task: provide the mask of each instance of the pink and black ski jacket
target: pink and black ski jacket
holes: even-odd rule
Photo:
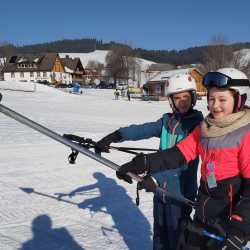
[[[242,232],[246,234],[250,234],[250,123],[222,136],[206,138],[202,136],[201,130],[201,126],[197,126],[184,140],[177,144],[177,148],[182,154],[187,162],[188,162],[194,159],[199,155],[201,158],[201,182],[197,199],[198,203],[198,207],[196,211],[196,218],[204,223],[210,219],[223,216],[228,219],[231,226],[235,227]],[[208,177],[211,173],[209,166],[211,163],[214,169],[212,170],[216,180],[216,184],[211,187],[209,184]]]

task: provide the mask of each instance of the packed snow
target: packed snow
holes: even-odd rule
[[[67,56],[68,56],[71,58],[80,58],[83,67],[86,67],[90,61],[95,61],[100,63],[104,65],[106,65],[106,57],[109,52],[109,50],[95,50],[95,51],[87,53],[59,53],[60,57],[63,58]],[[141,70],[146,70],[151,64],[155,64],[155,62],[147,60],[141,58],[137,58],[137,62],[140,64],[141,68]]]
[[[234,51],[234,56],[237,60],[238,57],[239,61],[238,62],[240,67],[244,67],[248,66],[248,65],[250,62],[250,49],[242,49],[240,50],[239,50],[235,52]]]
[[[0,137],[1,141],[0,150],[1,173],[0,188],[1,192],[0,219],[0,249],[9,250],[19,249],[26,250],[32,249],[37,250],[101,250],[105,249],[114,250],[130,249],[135,250],[152,248],[152,194],[141,191],[139,208],[135,205],[136,189],[136,184],[129,185],[117,179],[113,170],[83,155],[79,155],[75,165],[69,165],[67,158],[71,150],[65,146],[31,129],[0,113]],[[37,84],[36,92],[26,92],[2,90],[3,97],[2,104],[16,111],[60,134],[71,133],[97,140],[118,128],[133,123],[142,123],[159,119],[163,113],[171,111],[167,102],[146,102],[132,99],[130,102],[126,99],[115,100],[113,90],[87,89],[80,95],[74,95],[43,85]],[[151,139],[135,142],[125,142],[117,145],[139,147],[158,148],[159,139]],[[102,155],[120,165],[134,156],[116,151]],[[207,114],[205,98],[198,101],[197,108]]]

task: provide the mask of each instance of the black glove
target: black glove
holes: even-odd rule
[[[106,136],[97,142],[95,146],[95,151],[96,153],[107,152],[108,154],[109,150],[109,145],[114,142],[114,143],[119,142],[122,138],[118,130],[116,130],[116,131]]]
[[[148,172],[149,168],[147,162],[147,155],[140,153],[129,162],[126,163],[120,167],[116,174],[119,179],[122,179],[126,181],[127,182],[132,183],[132,179],[125,173],[130,172],[136,174],[136,175],[141,174]]]
[[[148,192],[152,192],[155,193],[156,191],[156,187],[157,189],[158,185],[155,179],[148,175],[143,178],[143,181],[138,183],[138,187],[141,191],[141,189],[145,189],[147,193]]]
[[[238,234],[229,234],[224,243],[224,245],[222,249],[225,250],[242,250],[243,248],[246,244],[247,243],[243,236],[241,236]]]

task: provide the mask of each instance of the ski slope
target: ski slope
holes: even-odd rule
[[[0,194],[1,198],[0,213],[0,249],[7,250],[21,249],[26,250],[78,250],[82,249],[95,250],[151,249],[152,243],[152,194],[142,191],[140,197],[140,208],[136,207],[135,203],[136,185],[129,185],[117,179],[113,170],[80,154],[75,165],[70,165],[67,160],[70,149],[35,131],[7,117],[0,113],[0,166]],[[140,123],[157,120],[164,113],[171,110],[167,102],[146,102],[135,100],[129,102],[125,99],[119,100],[114,100],[113,90],[104,90],[86,89],[82,95],[73,95],[38,83],[36,92],[26,92],[2,90],[3,98],[1,103],[60,134],[71,133],[97,140],[108,133],[120,127],[133,123]],[[111,153],[102,155],[120,165],[131,159],[131,155],[115,151]],[[159,142],[157,138],[138,142],[124,142],[123,146],[135,146],[157,148]],[[206,100],[198,101],[197,108],[201,110],[206,114]]]

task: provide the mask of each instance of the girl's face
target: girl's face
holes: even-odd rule
[[[186,91],[185,92],[177,93],[173,95],[173,101],[175,105],[175,106],[180,113],[185,113],[190,109],[192,102],[192,100],[190,92]]]
[[[211,87],[213,88],[209,89],[208,102],[208,108],[212,115],[214,119],[221,118],[233,113],[234,105],[234,98],[232,92],[229,90],[225,90],[219,89],[215,87]]]

